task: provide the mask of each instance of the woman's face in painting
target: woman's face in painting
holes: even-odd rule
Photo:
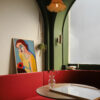
[[[21,43],[17,43],[16,46],[18,48],[19,52],[24,52],[25,50],[25,46]]]

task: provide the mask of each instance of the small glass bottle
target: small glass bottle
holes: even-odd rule
[[[56,82],[54,77],[56,76],[53,74],[53,71],[49,76],[48,84],[50,89],[53,88],[54,88]]]

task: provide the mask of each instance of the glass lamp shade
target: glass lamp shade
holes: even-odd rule
[[[66,5],[64,4],[62,0],[52,0],[51,2],[47,7],[47,9],[51,12],[58,12],[62,11],[66,9]]]

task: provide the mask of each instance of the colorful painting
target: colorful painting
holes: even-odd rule
[[[24,73],[37,72],[36,58],[35,54],[34,45],[34,41],[29,40],[17,39],[13,39],[14,47],[15,59],[17,72],[20,73]]]

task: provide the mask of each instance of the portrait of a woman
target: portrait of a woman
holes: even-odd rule
[[[33,72],[37,72],[36,60],[34,56],[30,50],[29,51],[28,45],[24,40],[20,39],[16,40],[15,46],[18,51],[18,53],[21,63],[20,61],[17,65],[19,66],[16,66],[20,69],[25,70],[26,73]]]

